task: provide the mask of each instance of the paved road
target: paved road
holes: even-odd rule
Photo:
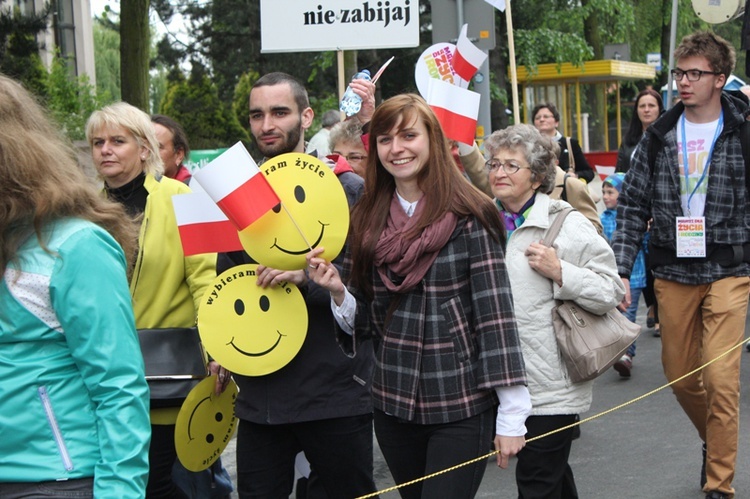
[[[699,488],[699,476],[701,460],[701,443],[696,433],[668,388],[640,401],[582,425],[582,437],[574,442],[570,462],[575,475],[580,497],[585,499],[620,498],[700,499],[704,497]],[[623,380],[615,371],[603,374],[595,383],[593,408],[581,418],[593,416],[636,398],[661,386],[666,382],[660,364],[660,339],[653,337],[652,331],[645,328],[645,306],[641,303],[639,321],[644,327],[638,345],[632,378]],[[738,499],[750,498],[750,432],[747,419],[750,412],[750,394],[746,385],[742,386],[741,434],[736,476],[734,482]],[[501,470],[490,460],[478,497],[506,499],[516,498],[513,460],[509,469]],[[393,482],[380,453],[376,451],[375,462],[376,483],[380,489],[392,486]],[[234,446],[232,441],[223,458],[226,466],[235,479]],[[750,373],[750,353],[743,352],[742,380],[747,380]],[[398,498],[397,491],[380,495],[384,498]],[[750,329],[746,324],[746,337]]]

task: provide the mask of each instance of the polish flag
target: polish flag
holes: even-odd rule
[[[616,166],[611,166],[595,165],[595,169],[603,182],[608,176],[615,174]]]
[[[462,28],[456,44],[455,52],[453,56],[452,63],[453,70],[464,80],[469,81],[471,80],[487,57],[487,54],[482,50],[476,47],[469,39],[467,35],[468,24],[464,24]]]
[[[184,254],[187,256],[204,253],[209,253],[239,251],[243,249],[236,227],[229,220],[196,180],[194,177],[190,184],[194,192],[183,194],[173,195],[172,200]]]
[[[467,144],[472,145],[475,137],[480,100],[480,94],[454,85],[445,81],[430,78],[426,100],[439,120],[446,136],[450,139]]]
[[[506,0],[485,0],[485,2],[486,2],[493,6],[502,12],[504,12],[506,8]]]
[[[220,209],[235,226],[237,230],[243,230],[275,206],[280,204],[280,200],[241,142],[238,142],[203,168],[193,175]]]

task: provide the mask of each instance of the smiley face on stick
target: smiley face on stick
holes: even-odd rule
[[[259,167],[282,202],[239,233],[243,248],[255,261],[272,268],[282,270],[297,270],[305,268],[305,255],[312,249],[321,246],[326,250],[323,257],[330,261],[338,255],[343,247],[349,229],[349,208],[344,190],[332,169],[315,157],[306,154],[288,153],[276,157],[264,163]]]
[[[307,334],[308,318],[304,300],[296,285],[284,282],[275,287],[263,288],[257,285],[257,265],[247,264],[231,268],[216,278],[207,290],[200,307],[198,317],[198,328],[204,346],[211,356],[224,367],[232,372],[248,376],[262,376],[279,370],[294,358],[301,348]]]

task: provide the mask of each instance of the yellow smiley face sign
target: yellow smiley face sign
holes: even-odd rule
[[[262,288],[256,284],[257,265],[246,264],[234,267],[219,275],[205,293],[198,313],[198,328],[204,347],[217,362],[232,372],[248,376],[262,376],[279,370],[291,361],[300,350],[307,334],[308,318],[304,299],[298,288],[289,282],[275,287]]]
[[[334,259],[343,247],[349,227],[349,206],[342,186],[331,168],[315,157],[299,153],[288,153],[276,157],[264,163],[259,167],[282,202],[238,234],[246,252],[257,262],[271,268],[285,270],[303,269],[306,265],[305,256],[310,250],[321,246],[326,249],[322,256],[329,261]]]
[[[234,405],[239,390],[234,380],[230,381],[224,392],[217,396],[214,392],[214,388],[216,381],[216,375],[212,375],[202,381],[192,389],[182,406],[177,418],[175,430],[175,445],[178,458],[185,468],[194,472],[202,471],[212,465],[225,449],[236,429],[236,418],[234,412]]]

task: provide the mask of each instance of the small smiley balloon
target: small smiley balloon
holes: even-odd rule
[[[338,255],[343,247],[349,227],[349,206],[342,186],[332,169],[315,157],[299,153],[289,153],[275,157],[259,167],[282,202],[238,234],[244,249],[255,261],[272,268],[284,270],[302,269],[306,266],[305,256],[310,250],[320,246],[326,248],[323,257],[330,261]]]
[[[232,379],[223,393],[219,395],[214,394],[214,388],[216,381],[216,375],[212,375],[203,380],[189,393],[178,414],[175,429],[175,445],[178,458],[185,468],[194,472],[202,471],[214,463],[224,450],[236,430],[236,418],[234,414],[234,405],[238,392],[237,384]]]
[[[219,275],[208,288],[201,303],[198,316],[198,328],[204,347],[215,360],[232,372],[249,376],[262,376],[281,369],[296,356],[303,344],[307,333],[308,319],[304,298],[297,287],[289,282],[276,287],[262,288],[256,284],[257,265],[246,264],[234,267]]]

